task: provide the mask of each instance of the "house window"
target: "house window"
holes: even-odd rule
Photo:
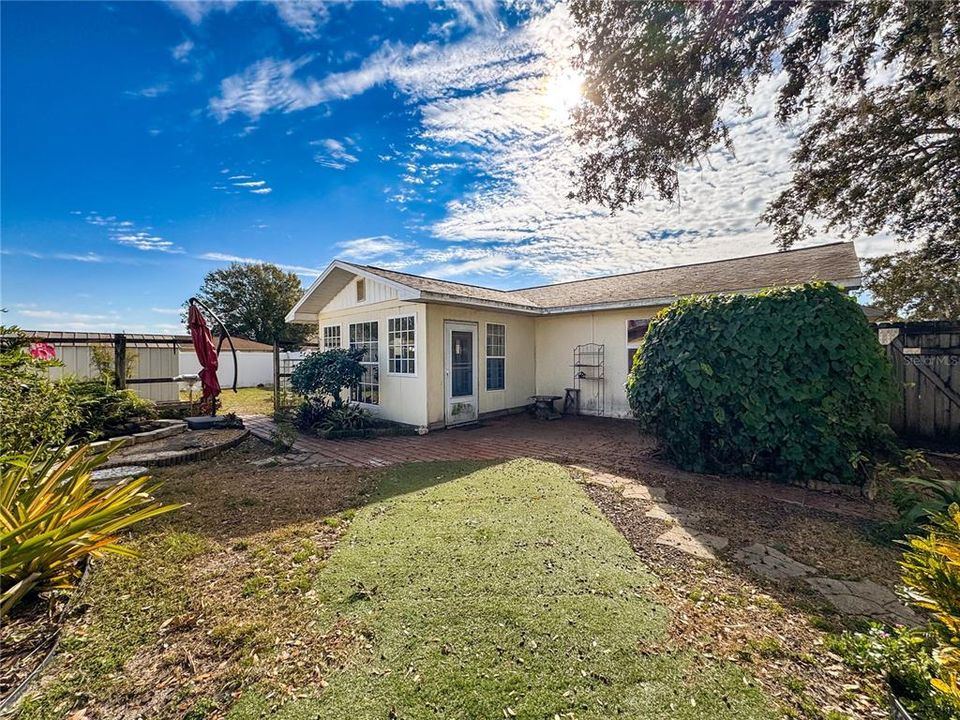
[[[341,346],[341,325],[333,325],[323,327],[323,349],[326,350],[340,348]]]
[[[627,367],[628,373],[632,368],[635,355],[648,328],[649,324],[649,320],[627,320]]]
[[[389,373],[406,374],[415,374],[416,370],[415,363],[415,316],[405,316],[388,319],[388,369]]]
[[[364,302],[366,297],[365,288],[365,278],[361,278],[356,281],[356,302]]]
[[[505,325],[487,323],[486,328],[486,390],[503,390],[505,386]]]
[[[378,322],[370,322],[354,323],[349,325],[349,349],[364,349],[364,354],[360,361],[363,366],[363,372],[360,382],[350,390],[350,397],[352,401],[371,404],[379,404],[379,358],[378,335]]]

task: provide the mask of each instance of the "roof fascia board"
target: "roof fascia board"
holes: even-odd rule
[[[385,284],[396,289],[401,300],[411,300],[419,297],[420,292],[412,287],[396,282],[367,271],[360,267],[338,260],[333,260],[325,269],[317,279],[313,282],[300,299],[288,313],[285,317],[285,321],[291,323],[311,323],[317,320],[319,313],[300,312],[301,307],[329,276],[334,270],[339,269],[361,277]]]

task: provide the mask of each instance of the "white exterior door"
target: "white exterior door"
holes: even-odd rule
[[[477,341],[478,331],[476,323],[448,322],[444,322],[445,359],[444,363],[445,391],[445,422],[448,427],[476,421],[478,417],[478,348]]]

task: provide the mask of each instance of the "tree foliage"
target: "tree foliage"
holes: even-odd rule
[[[894,383],[889,362],[856,302],[833,284],[819,283],[797,287],[767,290],[754,295],[694,297],[680,300],[657,315],[644,338],[627,382],[627,397],[642,426],[660,439],[672,460],[687,470],[743,473],[769,473],[786,480],[823,480],[853,482],[855,475],[851,458],[882,447],[891,433],[884,422]]]
[[[269,263],[248,264],[234,263],[227,267],[208,272],[197,296],[221,318],[230,333],[271,344],[276,341],[285,346],[298,347],[304,343],[311,330],[309,326],[289,324],[284,320],[286,315],[304,293],[298,276]]]
[[[868,268],[865,287],[874,297],[873,304],[882,312],[885,319],[894,319],[900,316],[915,319],[956,319],[960,317],[960,247],[951,258],[944,258],[928,252],[925,247],[915,252],[904,251],[865,260]]]
[[[712,149],[734,150],[729,127],[736,115],[769,109],[783,124],[796,119],[807,120],[792,156],[793,179],[768,206],[761,219],[773,226],[778,244],[784,248],[813,235],[815,225],[851,237],[887,231],[922,248],[927,257],[922,266],[893,258],[913,278],[933,262],[941,274],[956,278],[960,227],[960,4],[955,0],[865,0],[858,2],[735,0],[712,2],[573,0],[570,10],[579,27],[579,63],[585,73],[585,100],[575,112],[576,138],[586,149],[577,174],[576,197],[617,209],[651,195],[670,200],[678,198],[678,170],[703,162]],[[785,78],[770,109],[753,93],[759,82],[783,70]],[[916,313],[945,313],[923,282],[913,285],[919,296],[908,298]],[[893,286],[877,283],[875,293]]]

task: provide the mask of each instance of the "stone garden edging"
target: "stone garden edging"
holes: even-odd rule
[[[152,452],[145,452],[141,455],[126,456],[115,461],[109,461],[102,465],[101,469],[107,469],[118,466],[131,465],[141,465],[149,467],[162,467],[183,464],[208,459],[215,456],[221,452],[236,446],[250,436],[250,429],[244,429],[240,434],[221,443],[207,447],[176,451],[171,450]],[[151,439],[160,439],[156,437]]]
[[[173,436],[184,432],[188,429],[184,420],[164,419],[159,419],[153,422],[162,426],[151,430],[89,443],[90,450],[94,452],[102,451],[114,446],[118,448],[145,443]],[[72,449],[78,446],[71,446]]]

